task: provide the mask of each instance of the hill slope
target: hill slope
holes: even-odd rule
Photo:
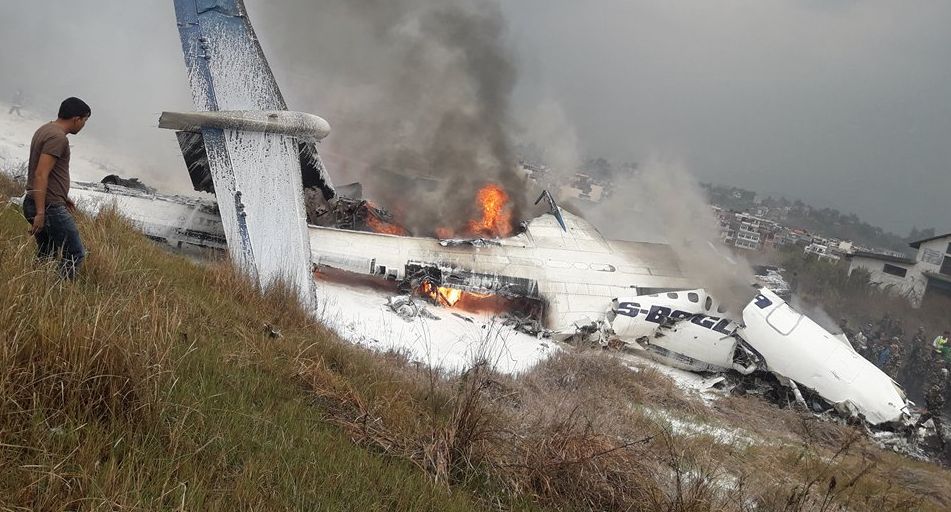
[[[162,252],[112,214],[80,223],[91,254],[81,279],[73,284],[60,283],[51,269],[33,264],[34,246],[19,210],[0,201],[0,424],[0,508],[54,509],[234,510],[236,504],[247,510],[469,510],[481,508],[463,492],[451,494],[413,464],[355,446],[343,430],[327,422],[311,395],[295,384],[294,359],[304,338],[330,357],[335,353],[356,373],[373,371],[371,361],[348,349],[309,321],[303,311],[278,292],[263,298],[222,263],[204,267]],[[265,333],[265,322],[283,329],[284,337],[275,340]]]

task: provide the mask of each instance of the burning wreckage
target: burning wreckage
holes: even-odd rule
[[[860,416],[873,425],[900,421],[908,417],[908,404],[900,387],[881,370],[858,354],[846,339],[834,336],[767,288],[761,288],[739,317],[733,317],[702,289],[693,289],[681,274],[671,250],[665,245],[605,240],[593,225],[571,214],[556,210],[528,222],[517,236],[492,240],[440,240],[314,227],[310,228],[313,261],[316,266],[398,282],[405,289],[450,307],[465,299],[475,308],[487,300],[536,319],[547,329],[546,335],[560,341],[596,338],[606,343],[610,338],[646,351],[655,359],[678,368],[700,372],[769,372],[791,390],[797,401],[806,406],[803,387],[847,416]]]
[[[585,339],[619,342],[672,366],[698,372],[769,373],[801,403],[819,399],[847,416],[858,417],[874,425],[895,424],[908,418],[909,405],[902,390],[892,379],[857,353],[843,336],[834,336],[769,289],[761,288],[738,316],[727,312],[715,299],[684,276],[671,249],[667,245],[607,240],[586,220],[563,210],[546,194],[549,212],[521,224],[517,234],[502,237],[512,226],[506,210],[504,190],[490,184],[478,194],[484,215],[467,227],[468,237],[411,237],[387,212],[360,198],[359,186],[335,189],[317,151],[317,143],[329,134],[329,123],[313,115],[288,112],[240,0],[174,0],[196,113],[163,113],[159,126],[176,130],[194,188],[216,194],[219,217],[196,225],[195,216],[209,217],[208,204],[165,201],[178,217],[177,237],[199,245],[220,246],[223,239],[235,263],[266,285],[278,278],[298,289],[303,300],[313,300],[314,270],[323,276],[345,275],[380,281],[445,307],[461,307],[511,313],[557,341]],[[324,225],[308,225],[304,202],[305,188],[318,192],[328,205],[311,216]],[[411,310],[403,299],[394,309]],[[118,200],[122,212],[135,208]],[[120,195],[138,195],[122,188]]]

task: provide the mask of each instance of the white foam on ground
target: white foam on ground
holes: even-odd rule
[[[438,320],[420,317],[407,322],[386,305],[390,295],[384,291],[323,281],[317,283],[319,318],[346,340],[381,352],[394,351],[406,354],[413,361],[451,371],[461,371],[472,366],[475,361],[484,359],[502,373],[520,373],[528,370],[560,349],[554,342],[525,334],[504,326],[490,316],[427,305],[429,311],[437,316]]]
[[[689,437],[700,435],[705,435],[710,437],[719,444],[735,446],[741,448],[763,443],[752,434],[742,429],[737,429],[695,421],[685,418],[675,416],[666,410],[649,408],[644,410],[648,416],[669,426],[671,434]]]
[[[725,395],[723,391],[712,387],[724,378],[719,375],[705,376],[665,365],[649,358],[647,355],[641,356],[635,353],[627,352],[621,352],[614,355],[623,360],[628,367],[635,371],[645,368],[652,368],[671,379],[677,387],[688,394],[699,398],[707,405]]]

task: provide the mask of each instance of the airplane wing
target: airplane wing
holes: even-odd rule
[[[197,111],[217,113],[202,117],[164,114],[159,126],[179,130],[178,137],[196,188],[215,191],[231,256],[238,265],[254,274],[264,287],[281,278],[308,296],[312,285],[309,241],[303,197],[301,145],[312,147],[329,129],[325,122],[308,119],[321,127],[315,131],[287,129],[302,119],[285,112],[286,105],[252,28],[242,0],[173,0],[194,104]],[[307,159],[319,162],[315,152]]]

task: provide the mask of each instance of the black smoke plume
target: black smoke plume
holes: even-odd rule
[[[345,0],[315,3],[297,0],[282,8],[263,11],[266,26],[258,32],[278,48],[271,62],[291,70],[292,80],[288,88],[289,104],[297,97],[305,104],[291,107],[310,109],[330,119],[335,131],[323,146],[331,171],[362,182],[371,198],[394,211],[399,219],[416,234],[431,235],[437,227],[458,228],[477,215],[475,197],[479,189],[487,183],[500,183],[511,196],[516,219],[527,197],[510,138],[511,98],[517,79],[516,65],[507,40],[507,27],[497,2],[457,0]]]

